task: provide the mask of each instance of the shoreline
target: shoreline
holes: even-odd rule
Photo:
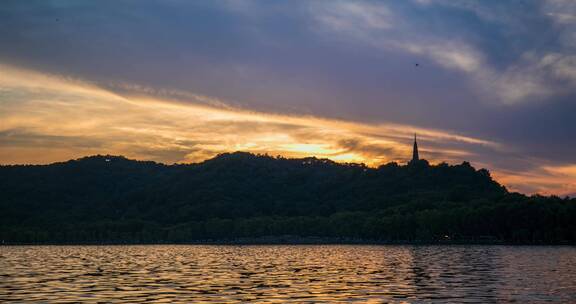
[[[207,240],[198,240],[177,242],[169,241],[156,241],[152,242],[132,241],[104,241],[82,242],[26,242],[0,243],[0,247],[5,246],[107,246],[128,245],[132,246],[143,245],[223,245],[238,246],[261,245],[361,245],[372,246],[389,245],[428,246],[454,246],[467,245],[471,246],[476,245],[499,246],[576,246],[576,244],[568,242],[557,242],[553,243],[540,241],[530,242],[510,242],[495,240],[485,240],[487,241],[473,240],[427,241],[423,240],[411,241],[406,240],[398,241],[386,241],[350,239],[310,238],[296,238],[292,239],[270,238],[262,238],[260,239]]]

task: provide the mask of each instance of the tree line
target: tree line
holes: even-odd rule
[[[576,199],[525,195],[510,192],[491,178],[490,173],[484,169],[477,170],[468,163],[430,165],[424,160],[405,166],[392,163],[373,168],[358,164],[343,164],[316,158],[291,159],[238,152],[223,154],[201,163],[166,165],[153,162],[136,161],[117,156],[94,156],[48,165],[0,166],[0,241],[7,243],[186,243],[200,241],[226,241],[272,237],[290,239],[302,237],[388,242],[454,242],[481,243],[485,242],[567,244],[576,244]]]

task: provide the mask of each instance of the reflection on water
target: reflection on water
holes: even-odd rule
[[[196,246],[144,246],[28,246],[0,247],[0,301],[81,302],[177,302],[194,303],[287,302],[310,303],[326,302],[415,303],[491,303],[495,302],[540,303],[544,301],[562,303],[576,302],[576,247],[444,246]]]

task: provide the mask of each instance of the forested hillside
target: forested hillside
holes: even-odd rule
[[[510,193],[491,178],[487,169],[476,170],[467,163],[453,166],[445,164],[431,166],[424,160],[404,167],[392,162],[375,169],[356,164],[341,164],[317,158],[287,159],[237,152],[222,155],[198,164],[169,165],[131,160],[115,156],[95,156],[48,165],[0,166],[0,241],[7,243],[161,242],[191,242],[201,240],[228,240],[274,236],[342,238],[372,241],[409,242],[426,241],[537,243],[576,243],[576,199],[535,196],[530,197],[516,193]]]

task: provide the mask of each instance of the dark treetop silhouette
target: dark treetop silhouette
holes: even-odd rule
[[[290,159],[238,152],[222,154],[201,163],[166,165],[153,162],[130,160],[120,156],[94,156],[48,165],[0,166],[0,241],[7,243],[65,243],[110,242],[149,243],[156,242],[191,242],[201,240],[231,241],[240,238],[260,238],[265,236],[320,237],[324,240],[347,240],[403,242],[440,242],[576,243],[576,199],[530,196],[510,192],[493,180],[486,169],[475,170],[467,161],[457,165],[440,164],[432,165],[419,157],[415,140],[412,160],[405,167],[391,162],[374,169],[361,164],[343,164],[315,158]]]

